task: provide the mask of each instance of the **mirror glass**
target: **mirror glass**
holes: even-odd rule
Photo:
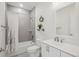
[[[70,17],[72,6],[70,5],[68,6],[67,6],[63,8],[56,11],[56,34],[59,35],[68,35],[68,36],[72,34],[70,33],[71,31],[70,32],[71,28],[70,30],[71,22],[71,15]]]

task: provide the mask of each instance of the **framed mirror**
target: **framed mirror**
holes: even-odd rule
[[[70,36],[71,34],[71,17],[70,12],[71,14],[71,8],[72,8],[70,4],[69,6],[67,6],[63,8],[56,11],[56,34],[59,35],[66,35]]]

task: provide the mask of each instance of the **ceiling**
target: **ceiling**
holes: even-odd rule
[[[56,11],[57,10],[61,9],[72,4],[74,4],[74,2],[55,2],[53,3],[53,7]]]
[[[8,2],[9,5],[10,3],[10,5],[22,8],[30,10],[35,6],[39,4],[38,2]]]
[[[45,5],[53,3],[51,4],[53,4],[53,8],[55,9],[59,9],[69,4],[72,4],[69,2],[65,3],[67,2],[50,2],[52,3],[48,2],[50,3],[46,2],[8,2],[9,5],[10,3],[10,5],[22,8],[30,10],[32,10],[33,7],[39,5],[40,4],[41,5]]]

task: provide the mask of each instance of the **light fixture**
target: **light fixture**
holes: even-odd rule
[[[20,7],[23,7],[23,5],[24,4],[20,3]]]
[[[17,9],[19,10],[17,11],[21,13],[23,11],[21,9]]]

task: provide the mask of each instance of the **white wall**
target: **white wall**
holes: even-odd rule
[[[5,4],[6,3],[2,2],[0,4],[0,48],[3,48],[4,50],[5,46],[5,29],[1,27],[1,25],[5,26]]]
[[[1,25],[5,26],[5,3],[4,2],[0,2],[0,48],[5,49],[5,28],[2,28]],[[0,57],[4,56],[5,54],[5,52],[3,51],[1,52],[0,53]]]
[[[79,3],[76,3],[75,6],[75,13],[73,10],[71,14],[72,20],[72,22],[71,31],[74,37],[75,38],[71,41],[75,42],[73,43],[79,46]]]
[[[55,18],[54,20],[55,15],[53,10],[53,6],[52,3],[48,2],[50,3],[45,3],[47,2],[43,3],[40,3],[40,4],[36,6],[36,18],[35,16],[36,20],[35,18],[36,26],[36,39],[53,39],[54,35],[55,37],[55,31],[56,33],[55,28]],[[39,20],[40,16],[43,16],[44,18],[43,26],[45,30],[44,32],[42,31],[37,31],[37,27],[38,29],[37,25],[39,24]]]
[[[72,39],[67,39],[68,42],[72,44],[77,45],[79,46],[79,2],[78,4],[76,3],[72,5],[70,12],[70,17],[71,21],[70,26],[70,32],[72,35]]]

